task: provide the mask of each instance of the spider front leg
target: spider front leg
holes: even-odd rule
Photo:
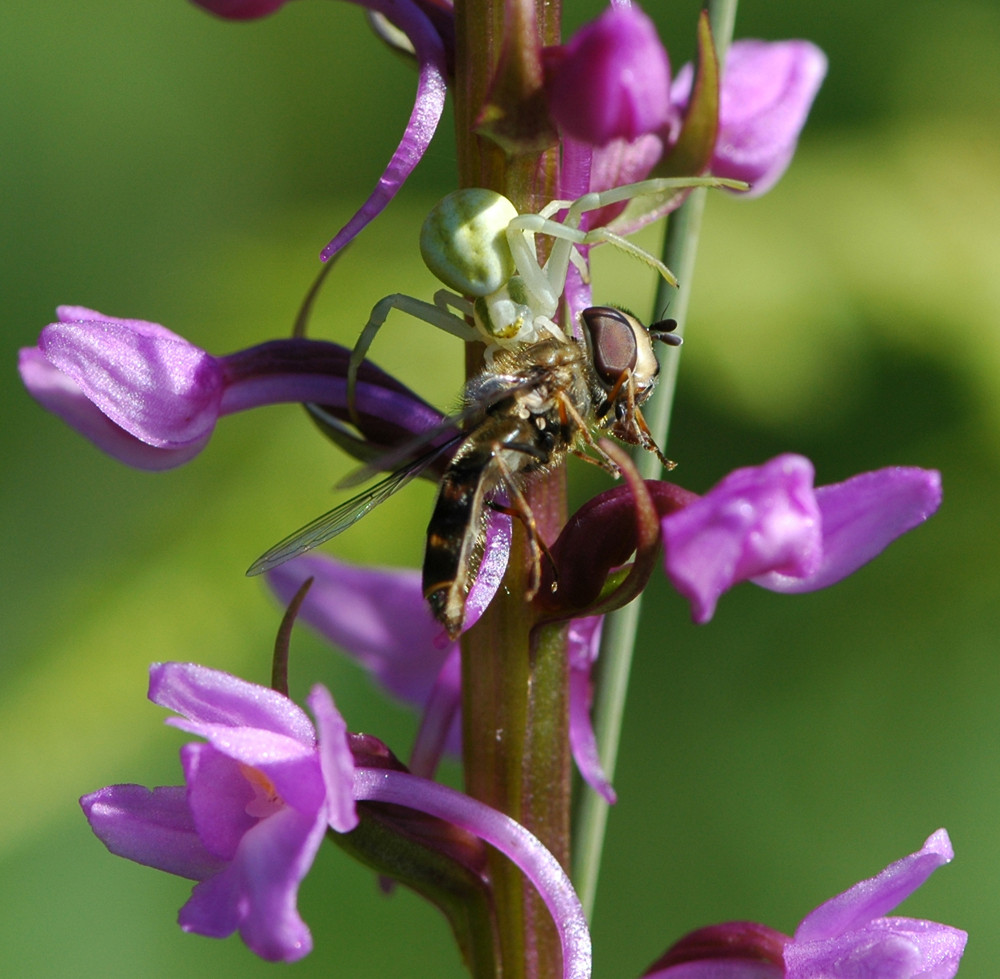
[[[546,234],[556,240],[545,267],[539,267],[535,257],[532,274],[539,276],[534,286],[536,291],[545,290],[557,300],[564,290],[570,261],[586,269],[589,279],[589,267],[576,250],[576,246],[608,243],[659,272],[671,286],[677,286],[677,279],[665,264],[647,251],[605,228],[600,228],[584,231],[575,226],[544,217],[540,214],[520,215],[511,221],[508,231],[512,251],[515,251],[515,240],[539,233]],[[519,263],[519,271],[528,279]],[[597,209],[602,204],[585,210]]]
[[[404,294],[393,294],[385,297],[373,306],[370,316],[357,341],[349,359],[347,375],[347,401],[352,420],[358,425],[359,419],[355,403],[355,396],[358,371],[377,333],[385,322],[391,309],[398,309],[416,318],[439,328],[467,342],[478,339],[476,331],[459,316],[448,311],[444,302],[438,304],[439,295],[447,290],[441,290],[435,297],[436,303],[432,304]],[[454,295],[446,304],[462,310],[466,301]]]
[[[520,215],[512,219],[508,227],[507,237],[521,273],[525,275],[522,263],[530,269],[536,292],[546,289],[558,299],[564,291],[569,262],[585,268],[586,264],[576,250],[577,246],[588,246],[607,243],[656,270],[673,286],[677,285],[676,277],[660,260],[625,238],[604,227],[584,231],[579,228],[584,213],[614,204],[641,198],[652,198],[646,212],[652,212],[679,191],[702,186],[746,190],[748,185],[741,181],[708,176],[704,177],[666,178],[652,179],[585,195],[575,201],[553,201],[536,214]],[[534,234],[544,233],[556,239],[544,268],[539,268],[534,245]],[[567,210],[563,221],[555,220],[553,216],[561,209]]]

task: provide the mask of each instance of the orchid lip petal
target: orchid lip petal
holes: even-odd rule
[[[352,0],[367,8],[380,12],[411,40],[419,63],[419,77],[415,103],[401,141],[380,178],[375,190],[364,204],[321,252],[321,261],[327,261],[347,244],[386,207],[424,154],[436,129],[444,108],[446,92],[447,56],[441,38],[425,14],[415,4],[399,0]]]
[[[861,474],[841,483],[818,487],[815,492],[823,527],[823,556],[818,566],[805,576],[786,575],[776,571],[751,579],[759,586],[782,593],[802,593],[824,588],[846,577],[874,558],[894,540],[923,522],[937,511],[942,497],[940,474],[936,471],[907,467],[894,467]]]
[[[181,785],[149,789],[139,785],[113,785],[82,797],[80,803],[93,831],[112,853],[150,867],[194,880],[202,880],[218,872],[225,863],[208,851],[196,833],[186,799],[186,791]]]
[[[311,865],[325,832],[325,821],[305,815],[290,807],[284,807],[266,819],[260,820],[243,836],[235,860],[220,873],[196,886],[177,918],[182,929],[211,937],[224,937],[238,927],[243,942],[259,956],[270,961],[295,961],[312,951],[310,932],[296,910],[296,896],[299,884]]]
[[[701,498],[662,519],[666,572],[677,590],[691,601],[694,622],[708,622],[722,593],[737,583],[774,570],[802,577],[816,571],[822,557],[821,515],[813,490],[813,466],[805,457],[784,454],[761,466],[733,471]]]

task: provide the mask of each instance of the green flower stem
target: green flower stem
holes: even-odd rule
[[[568,750],[567,663],[565,630],[548,630],[539,638],[533,637],[534,612],[525,599],[531,577],[525,530],[516,522],[508,572],[501,589],[481,620],[462,638],[463,754],[466,789],[471,795],[509,815],[533,832],[566,867],[569,857],[571,771]],[[460,185],[489,187],[505,194],[522,213],[536,211],[556,196],[558,153],[547,129],[547,118],[539,114],[541,47],[559,42],[560,3],[549,0],[456,0],[455,113]],[[491,851],[490,868],[499,938],[499,973],[506,979],[547,979],[561,972],[561,948],[551,917],[532,886],[505,857]],[[528,487],[527,496],[542,540],[554,540],[566,517],[565,473],[558,471]],[[466,369],[471,375],[482,367],[471,350]]]
[[[626,695],[642,600],[641,595],[630,604],[607,617],[604,626],[593,710],[594,724],[603,768],[610,780],[614,776]],[[656,309],[663,309],[670,302],[672,315],[678,322],[677,332],[682,335],[691,291],[699,232],[707,193],[703,187],[693,191],[682,206],[669,217],[662,255],[665,262],[677,276],[681,288],[675,293],[661,281],[656,300]],[[572,878],[588,916],[592,914],[609,809],[608,804],[593,791],[584,790],[576,813]],[[661,447],[666,447],[679,363],[679,350],[671,350],[664,359],[660,384],[643,411],[654,438]],[[721,67],[732,36],[738,0],[710,0],[708,7],[714,41]],[[652,453],[639,452],[635,461],[644,479],[660,477],[660,464]]]

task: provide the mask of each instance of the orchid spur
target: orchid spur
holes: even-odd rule
[[[312,938],[296,907],[298,886],[309,869],[328,828],[338,835],[352,832],[359,824],[358,803],[389,804],[422,812],[486,841],[507,855],[537,887],[555,921],[563,949],[563,979],[587,979],[590,974],[590,940],[581,907],[562,869],[543,846],[513,820],[462,794],[377,761],[386,753],[369,736],[351,737],[326,687],[315,685],[307,699],[316,719],[315,729],[301,709],[281,693],[190,662],[152,665],[149,698],[181,715],[167,720],[170,725],[205,738],[207,742],[189,744],[180,750],[186,786],[147,789],[137,785],[113,785],[83,797],[80,802],[92,829],[112,853],[198,882],[178,918],[182,929],[221,939],[237,930],[249,948],[264,959],[293,962],[312,950]]]

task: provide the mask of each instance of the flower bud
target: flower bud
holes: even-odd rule
[[[636,7],[613,8],[578,31],[565,45],[544,51],[545,82],[551,115],[564,133],[591,145],[603,146],[615,139],[633,140],[647,133],[660,131],[671,118],[669,59],[651,20]]]

